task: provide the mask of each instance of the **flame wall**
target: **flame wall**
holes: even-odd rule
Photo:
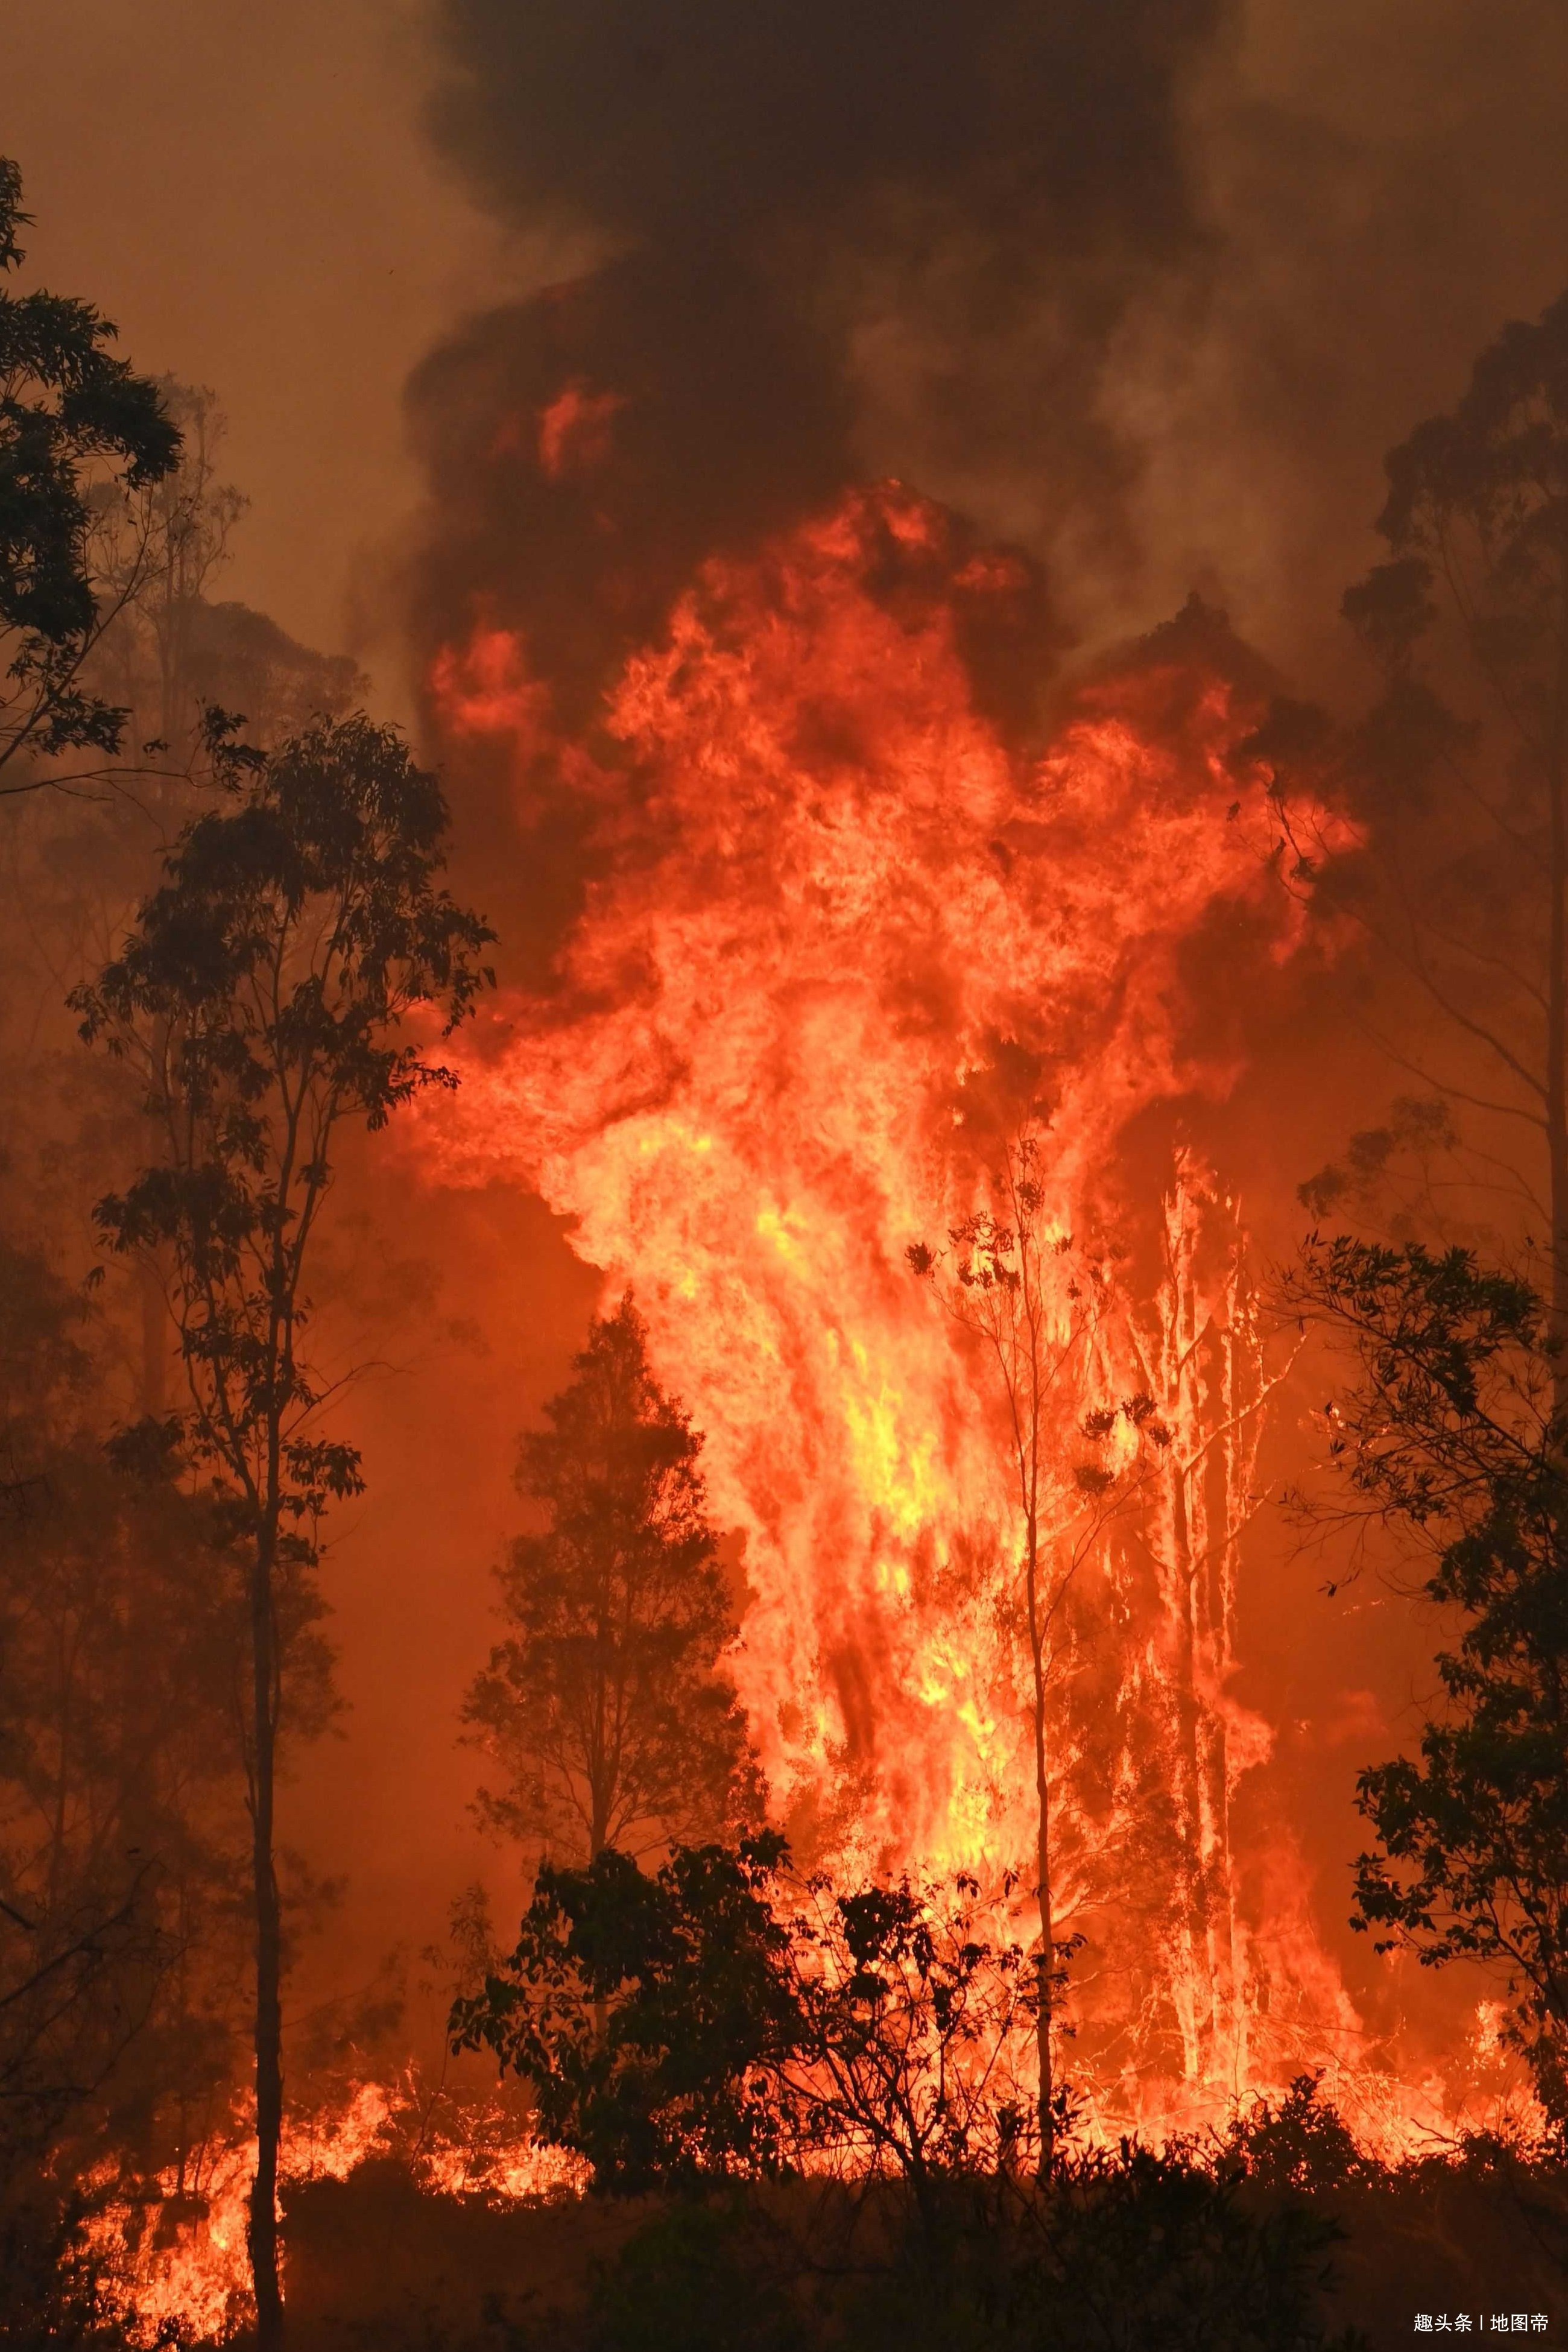
[[[1258,698],[1168,637],[1072,698],[1043,748],[1024,751],[984,709],[972,645],[1004,640],[1030,576],[1017,557],[976,548],[942,510],[890,484],[853,495],[746,562],[713,561],[614,682],[596,736],[563,736],[522,638],[488,627],[440,659],[437,687],[451,733],[506,743],[520,792],[543,756],[594,808],[602,861],[550,999],[507,999],[468,1061],[457,1107],[426,1121],[420,1147],[433,1173],[469,1182],[505,1171],[576,1220],[576,1247],[638,1295],[658,1369],[704,1428],[716,1515],[743,1534],[747,1602],[737,1673],[779,1811],[837,1859],[868,1867],[1019,1864],[1031,1851],[1032,1775],[1013,1600],[1017,1529],[995,1391],[907,1267],[905,1250],[964,1213],[1020,1122],[1043,1122],[1049,1222],[1109,1269],[1105,1331],[1060,1410],[1062,1456],[1088,1404],[1144,1389],[1171,1414],[1177,1442],[1137,1538],[1106,1538],[1086,1576],[1055,1727],[1071,1917],[1138,1918],[1144,1961],[1105,1978],[1105,2056],[1232,2084],[1247,2074],[1247,1979],[1229,1842],[1229,1792],[1268,1737],[1228,1696],[1237,1552],[1267,1381],[1234,1212],[1192,1163],[1165,1167],[1166,1208],[1129,1179],[1121,1139],[1151,1108],[1223,1092],[1237,1072],[1234,1030],[1216,1045],[1194,982],[1244,992],[1313,947],[1307,882],[1287,871],[1267,765],[1247,750]]]

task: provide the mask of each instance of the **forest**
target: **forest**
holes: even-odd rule
[[[395,390],[419,498],[331,653],[230,592],[266,500],[232,479],[236,419],[58,267],[19,121],[0,163],[0,2347],[86,2352],[1354,2352],[1436,2333],[1568,2339],[1568,228],[1531,196],[1561,103],[1538,0],[1510,16],[1498,75],[1548,93],[1506,133],[1458,104],[1468,50],[1447,17],[1411,67],[1409,121],[1460,127],[1533,228],[1510,275],[1447,222],[1424,345],[1384,322],[1335,378],[1307,309],[1289,344],[1239,268],[1247,188],[1343,189],[1361,149],[1297,150],[1215,96],[1268,11],[918,6],[892,54],[870,8],[647,9],[647,40],[600,9],[444,0],[420,14],[421,138],[510,239],[511,288],[448,323]],[[1267,216],[1280,252],[1339,236],[1384,286],[1446,155],[1379,122],[1363,152],[1394,153],[1382,205]]]

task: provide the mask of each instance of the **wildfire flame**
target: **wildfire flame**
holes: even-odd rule
[[[87,2233],[107,2279],[130,2303],[135,2340],[151,2345],[174,2323],[199,2341],[224,2342],[255,2318],[245,2234],[258,2147],[242,2105],[184,2174],[171,2168],[145,2186],[133,2206],[117,2197],[111,2167],[83,2183],[89,2200],[100,2199]],[[353,2084],[320,2112],[293,2116],[284,2128],[280,2170],[285,2190],[311,2180],[343,2179],[375,2158],[400,2157],[430,2190],[508,2204],[534,2203],[583,2190],[587,2168],[561,2151],[541,2146],[473,2104],[443,2115],[443,2128],[431,2129],[431,2102],[412,2070],[394,2081],[365,2080]]]
[[[598,749],[559,736],[523,639],[489,625],[437,661],[432,688],[447,734],[510,743],[521,793],[542,751],[595,808],[608,874],[592,887],[550,1002],[507,1001],[468,1065],[457,1110],[424,1123],[418,1149],[447,1181],[510,1174],[574,1218],[583,1255],[636,1289],[660,1374],[698,1410],[718,1516],[744,1534],[748,1602],[735,1672],[780,1811],[850,1868],[1005,1866],[1031,1852],[1032,1778],[1007,1602],[1017,1521],[994,1402],[906,1266],[906,1250],[973,1208],[1012,1119],[1039,1126],[1049,1228],[1109,1265],[1129,1216],[1118,1145],[1136,1114],[1234,1082],[1239,1053],[1199,1016],[1191,980],[1198,942],[1242,984],[1305,949],[1313,921],[1252,736],[1258,700],[1173,644],[1079,689],[1042,748],[1020,749],[975,692],[974,642],[1004,635],[1026,573],[1017,558],[973,551],[942,509],[885,484],[793,530],[750,561],[713,561],[608,691]],[[1126,1828],[1152,1772],[1163,1774],[1178,1817],[1161,1987],[1121,1988],[1123,2073],[1163,2033],[1175,2074],[1235,2092],[1254,2079],[1258,1971],[1354,2023],[1309,1933],[1293,1961],[1250,1938],[1234,1906],[1227,1810],[1237,1777],[1268,1752],[1268,1730],[1229,1697],[1237,1546],[1267,1386],[1234,1209],[1198,1167],[1170,1170],[1159,1277],[1142,1300],[1122,1277],[1063,1425],[1119,1390],[1152,1393],[1175,1437],[1152,1511],[1153,1580],[1108,1538],[1090,1609],[1117,1654],[1097,1734],[1065,1702],[1057,1739],[1077,1907],[1110,1899],[1091,1855]],[[1097,1800],[1075,1789],[1095,1738],[1127,1752],[1100,1759]],[[1322,810],[1315,832],[1332,851],[1350,828]]]
[[[464,1057],[463,1092],[408,1124],[431,1181],[526,1182],[573,1220],[583,1255],[637,1291],[658,1372],[698,1413],[716,1516],[743,1536],[747,1608],[733,1667],[777,1805],[801,1843],[849,1873],[1016,1868],[1032,1852],[1034,1793],[1016,1628],[1017,1506],[994,1394],[906,1257],[964,1221],[1022,1125],[1037,1136],[1061,1327],[1084,1267],[1098,1284],[1095,1330],[1062,1397],[1053,1469],[1067,1473],[1085,1413],[1136,1392],[1170,1442],[1093,1549],[1051,1700],[1062,1927],[1103,1925],[1073,1995],[1089,2130],[1188,2128],[1311,2064],[1368,2147],[1397,2159],[1454,2112],[1453,2085],[1367,2067],[1364,2032],[1312,1922],[1305,1869],[1286,1836],[1250,1864],[1263,1892],[1244,1903],[1231,1802],[1273,1736],[1233,1695],[1237,1589],[1268,1400],[1281,1372],[1264,1342],[1237,1202],[1188,1151],[1139,1197],[1121,1146],[1139,1114],[1232,1086],[1241,1050],[1197,1000],[1217,966],[1237,990],[1312,950],[1315,917],[1252,738],[1261,709],[1222,672],[1160,642],[1074,694],[1043,743],[1023,749],[975,691],[974,639],[1006,630],[1026,573],[1015,557],[974,552],[944,512],[893,484],[857,494],[748,560],[713,561],[613,684],[592,738],[564,733],[523,636],[487,617],[433,664],[431,692],[447,738],[506,747],[524,802],[543,755],[595,813],[600,866],[548,999],[503,998]],[[244,2207],[253,2151],[237,2139],[210,2185],[205,2219],[129,2256],[149,2331],[167,2314],[219,2334],[244,2306]],[[478,2168],[466,2147],[424,2147],[418,2168],[433,2187],[517,2199],[570,2189],[572,2168],[515,2136]],[[399,2143],[395,2099],[370,2084],[290,2143],[288,2167],[338,2177]],[[614,410],[573,387],[539,423],[544,462],[587,462]],[[1325,809],[1313,831],[1331,856],[1352,833]],[[1485,2013],[1474,2036],[1478,2085],[1496,2040]]]

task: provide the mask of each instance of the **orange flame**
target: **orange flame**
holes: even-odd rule
[[[1246,750],[1261,713],[1242,689],[1161,646],[1077,692],[1044,748],[1019,750],[976,695],[969,651],[1027,580],[1017,558],[973,551],[941,509],[886,484],[790,532],[751,561],[713,561],[613,685],[591,741],[563,737],[521,637],[487,621],[433,665],[431,694],[449,738],[510,742],[524,804],[542,752],[596,811],[601,864],[549,1001],[505,1000],[466,1053],[463,1092],[407,1123],[433,1180],[533,1184],[610,1279],[635,1283],[657,1370],[703,1426],[715,1515],[744,1536],[748,1599],[734,1670],[780,1815],[846,1871],[1010,1869],[1032,1853],[1033,1769],[1015,1629],[1017,1513],[994,1397],[905,1259],[986,1200],[986,1170],[1022,1124],[1043,1136],[1044,1225],[1094,1265],[1107,1307],[1061,1421],[1137,1391],[1171,1436],[1129,1522],[1108,1528],[1091,1564],[1050,1725],[1064,1928],[1102,1923],[1077,2001],[1088,2130],[1186,2128],[1313,2063],[1369,2147],[1397,2158],[1454,2111],[1450,2085],[1368,2070],[1362,2026],[1312,1924],[1305,1872],[1287,1838],[1253,1862],[1262,1898],[1242,1902],[1231,1807],[1239,1782],[1269,1754],[1271,1727],[1235,1699],[1235,1600],[1264,1418],[1279,1370],[1263,1343],[1237,1206],[1198,1161],[1180,1153],[1152,1202],[1129,1199],[1121,1144],[1138,1114],[1233,1085],[1241,1050],[1207,1027],[1194,990],[1218,962],[1234,994],[1312,949],[1310,879],[1283,836],[1268,768]],[[168,2258],[140,2255],[146,2319],[176,2312],[216,2330],[239,2309],[249,2151],[237,2145],[213,2190],[208,2221]],[[297,2126],[289,2165],[341,2175],[389,2143],[387,2095],[367,2084],[314,2138]],[[434,2186],[526,2197],[570,2185],[570,2169],[523,2140],[481,2169],[452,2148],[421,2159]],[[588,460],[611,411],[571,386],[540,422],[545,471]],[[1354,836],[1326,809],[1314,832],[1331,856]],[[1474,2075],[1480,2086],[1496,2022],[1479,2018]],[[1122,1236],[1159,1261],[1138,1283]]]
[[[177,2321],[199,2340],[223,2342],[255,2319],[246,2246],[248,2198],[258,2151],[241,2103],[228,2132],[216,2137],[183,2177],[172,2169],[158,2177],[155,2201],[120,2202],[110,2193],[91,2223],[89,2238],[109,2281],[131,2304],[136,2341],[153,2345],[167,2324]],[[430,2103],[412,2072],[394,2082],[361,2081],[321,2112],[290,2117],[284,2131],[280,2170],[285,2188],[312,2179],[343,2179],[368,2159],[391,2157],[403,2159],[426,2189],[506,2204],[532,2203],[582,2192],[587,2168],[563,2152],[542,2146],[468,2102],[472,2113],[452,2109],[445,2129],[430,2130]],[[89,2191],[112,2192],[113,2174],[108,2168],[85,2184]]]
[[[592,393],[580,379],[572,379],[540,413],[538,429],[538,457],[541,469],[552,482],[585,474],[601,466],[610,452],[610,421],[624,404],[622,396],[613,393]]]
[[[1240,1049],[1215,1043],[1192,992],[1195,959],[1221,960],[1240,990],[1310,946],[1310,878],[1283,837],[1269,770],[1246,750],[1260,709],[1227,680],[1161,646],[1077,693],[1044,750],[1021,752],[978,703],[965,651],[1025,577],[1016,558],[969,552],[944,512],[888,484],[788,534],[751,562],[711,562],[605,698],[618,763],[556,745],[575,787],[597,799],[609,865],[563,957],[560,999],[500,1008],[495,1051],[474,1053],[456,1113],[426,1124],[419,1145],[433,1172],[459,1182],[507,1171],[574,1217],[582,1254],[637,1291],[660,1373],[698,1409],[718,1513],[745,1535],[749,1601],[735,1670],[778,1807],[849,1867],[1009,1865],[1031,1851],[1024,1703],[1007,1607],[1017,1520],[993,1402],[905,1267],[905,1250],[973,1208],[1009,1118],[1044,1120],[1048,1224],[1110,1252],[1129,1219],[1117,1155],[1128,1122],[1152,1105],[1227,1089]],[[1234,1212],[1195,1165],[1172,1174],[1155,1296],[1111,1281],[1112,1310],[1068,1417],[1132,1386],[1152,1394],[1176,1441],[1141,1515],[1141,1546],[1106,1538],[1086,1608],[1117,1656],[1089,1723],[1065,1700],[1053,1730],[1069,1909],[1114,1911],[1104,1852],[1131,1843],[1153,1775],[1174,1825],[1168,1897],[1147,1920],[1153,1981],[1110,1995],[1102,2056],[1141,2113],[1156,2073],[1226,2097],[1301,2059],[1291,2021],[1312,2018],[1326,2050],[1356,2031],[1337,1976],[1290,1901],[1256,1932],[1237,1909],[1229,1801],[1271,1737],[1230,1695],[1237,1551],[1268,1387]],[[1354,837],[1344,820],[1319,810],[1314,833],[1330,856]]]
[[[957,637],[961,604],[1006,587],[1008,566],[965,562],[920,611],[877,591],[888,551],[940,568],[948,525],[938,510],[894,487],[858,496],[748,565],[713,563],[673,613],[666,641],[634,656],[609,698],[608,723],[636,777],[637,854],[596,891],[566,960],[567,1015],[508,1003],[522,1040],[471,1069],[457,1118],[426,1129],[426,1151],[447,1176],[510,1169],[578,1219],[584,1255],[637,1286],[663,1372],[699,1405],[719,1511],[747,1534],[752,1601],[739,1670],[763,1757],[783,1801],[847,1767],[863,1785],[854,1843],[868,1858],[973,1859],[994,1844],[1014,1748],[976,1653],[985,1598],[957,1605],[952,1574],[963,1530],[1007,1523],[1005,1486],[967,1377],[903,1268],[906,1244],[939,1228],[972,1169],[975,1102],[1001,1041],[1030,1055],[1049,1095],[1054,1212],[1069,1230],[1102,1199],[1119,1130],[1147,1103],[1229,1083],[1234,1066],[1207,1055],[1184,1015],[1183,953],[1216,909],[1267,935],[1267,955],[1283,960],[1302,941],[1308,911],[1279,877],[1266,772],[1233,758],[1255,718],[1218,679],[1193,691],[1164,667],[1086,695],[1043,756],[1020,758],[974,706]],[[606,835],[630,836],[602,772]]]

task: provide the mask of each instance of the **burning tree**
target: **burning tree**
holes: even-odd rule
[[[453,1075],[397,1035],[408,1015],[435,1007],[451,1030],[489,976],[478,959],[491,933],[437,885],[447,810],[434,778],[416,768],[396,732],[354,719],[316,726],[273,754],[236,755],[233,804],[199,816],[184,830],[119,957],[73,999],[85,1039],[132,1063],[163,1149],[124,1191],[100,1201],[96,1217],[112,1250],[157,1255],[165,1270],[190,1398],[176,1431],[193,1463],[212,1474],[227,1539],[214,1554],[214,1574],[238,1576],[245,1601],[248,1693],[245,1718],[255,1906],[257,2163],[248,2240],[262,2347],[282,2342],[276,2198],[281,2100],[282,1921],[274,1848],[278,1744],[288,1696],[289,1630],[310,1602],[323,1513],[362,1488],[358,1452],[321,1427],[330,1391],[305,1358],[311,1244],[332,1182],[331,1145],[346,1120],[374,1129],[425,1088],[456,1085]]]
[[[755,1809],[754,1771],[744,1720],[722,1662],[736,1635],[698,1462],[702,1438],[654,1378],[647,1360],[645,1327],[628,1293],[613,1315],[595,1320],[571,1384],[544,1407],[550,1427],[522,1440],[518,1484],[549,1515],[546,1531],[517,1539],[499,1577],[507,1633],[468,1693],[463,1718],[509,1775],[502,1790],[480,1792],[480,1813],[494,1827],[549,1853],[590,1860],[607,1845],[630,1853],[720,1832]]]
[[[1243,1405],[1249,1342],[1217,1294],[1165,1312],[1093,1276],[1090,1252],[1053,1243],[1111,1219],[1140,1252],[1161,1212],[1126,1201],[1128,1123],[1232,1084],[1241,1046],[1218,1007],[1197,1003],[1206,937],[1225,940],[1226,1001],[1273,988],[1310,930],[1308,894],[1281,877],[1273,771],[1249,748],[1267,706],[1214,616],[1195,609],[1066,698],[1047,744],[1019,744],[977,692],[965,648],[1009,643],[1029,568],[901,487],[882,485],[781,531],[757,557],[716,556],[607,690],[603,733],[574,730],[522,636],[490,630],[444,655],[434,683],[453,740],[514,756],[520,792],[557,759],[604,850],[548,998],[518,996],[513,1034],[427,1147],[441,1176],[526,1181],[576,1223],[584,1255],[634,1277],[657,1357],[701,1401],[718,1512],[747,1536],[748,1610],[735,1677],[773,1792],[802,1846],[856,1879],[908,1867],[996,1873],[1038,1849],[1036,1657],[1045,1675],[1044,1782],[1051,1924],[1142,1853],[1144,1917],[1216,1879],[1227,1817],[1208,1794],[1240,1768],[1239,1714],[1223,1690],[1235,1532],[1247,1509],[1247,1433],[1214,1434]],[[1001,1189],[953,1193],[954,1136],[973,1167],[973,1077],[1003,1059],[1034,1074],[1011,1121],[1049,1070],[1048,1156],[1020,1174],[1050,1197],[1022,1218]],[[1127,1961],[1123,2045],[1169,2009],[1178,1936],[1157,1928]],[[952,1318],[907,1279],[906,1249],[953,1199],[988,1220],[931,1263]],[[1152,1843],[1131,1791],[1166,1804],[1181,1709],[1187,1709],[1179,1829]],[[1196,1505],[1209,1515],[1163,1571],[1151,1563]],[[1031,1222],[1038,1285],[1000,1246]],[[1089,1809],[1085,1757],[1124,1735]],[[1209,2071],[1203,2029],[1184,2034],[1177,2065]],[[1087,1726],[1079,1696],[1093,1680],[1109,1703]],[[1203,1341],[1178,1370],[1182,1311]],[[1153,1439],[1182,1412],[1179,1449]],[[1119,1474],[1096,1495],[1076,1471]],[[955,1278],[972,1255],[992,1285]],[[1188,1921],[1206,1970],[1209,1927]],[[1147,1395],[1142,1436],[1123,1408]]]
[[[1258,1465],[1270,1402],[1295,1360],[1294,1349],[1274,1357],[1247,1265],[1247,1237],[1236,1208],[1187,1150],[1182,1150],[1162,1207],[1159,1278],[1146,1308],[1125,1318],[1121,1339],[1170,1441],[1151,1457],[1128,1538],[1152,1566],[1156,1592],[1163,1739],[1180,1855],[1166,1973],[1180,2034],[1184,2077],[1215,2084],[1235,2096],[1250,2079],[1246,1926],[1238,1911],[1231,1814],[1235,1780],[1268,1753],[1268,1727],[1234,1700],[1228,1688],[1236,1669],[1235,1614],[1243,1537],[1262,1502]]]
[[[1074,1946],[1060,1937],[1053,1882],[1050,1693],[1060,1662],[1063,1610],[1075,1580],[1113,1511],[1125,1503],[1124,1470],[1142,1434],[1162,1447],[1171,1441],[1147,1394],[1084,1412],[1082,1402],[1100,1369],[1094,1360],[1107,1285],[1103,1274],[1075,1253],[1070,1236],[1052,1219],[1040,1171],[1040,1138],[1027,1131],[1009,1144],[993,1182],[995,1205],[975,1211],[950,1231],[945,1253],[917,1244],[908,1253],[912,1271],[933,1286],[949,1318],[981,1342],[1005,1409],[1005,1440],[1021,1534],[1022,1622],[1029,1685],[1028,1717],[1036,1808],[1036,1882],[1039,1925],[1037,2015],[1040,2165],[1050,2169],[1058,2120],[1051,2032],[1063,1966]],[[1091,1457],[1074,1448],[1069,1432],[1097,1448]],[[1121,1432],[1132,1440],[1118,1455],[1109,1444]]]

